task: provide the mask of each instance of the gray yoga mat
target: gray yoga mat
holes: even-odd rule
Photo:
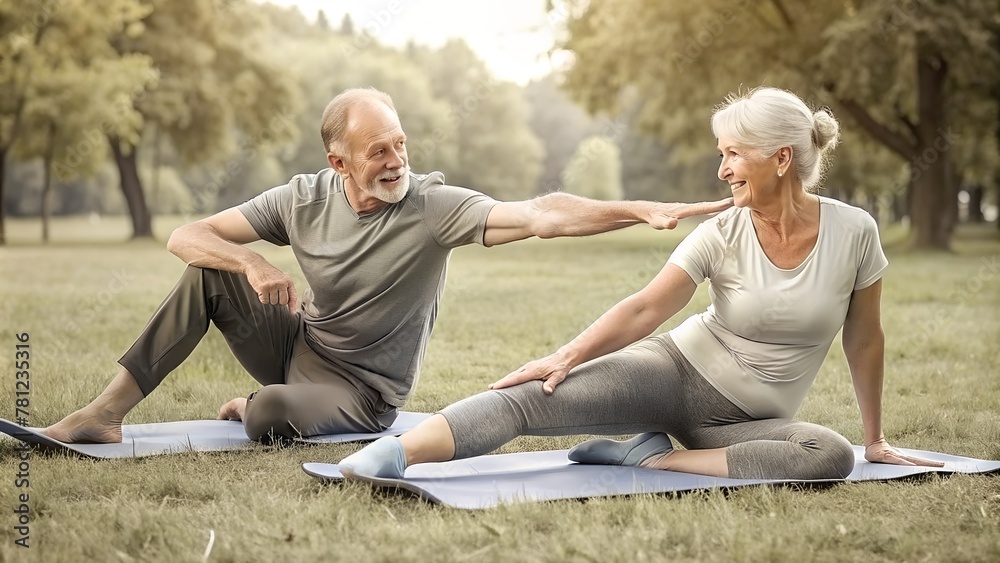
[[[246,434],[241,421],[204,420],[127,425],[122,426],[123,439],[121,443],[109,444],[65,444],[39,433],[37,428],[26,428],[4,419],[0,419],[0,431],[18,440],[51,449],[70,451],[85,457],[98,458],[124,458],[192,452],[226,451],[246,447],[254,443]],[[383,432],[375,433],[353,433],[316,436],[295,441],[304,443],[340,443],[376,440],[381,437],[399,435],[412,428],[431,414],[400,412],[392,426]]]
[[[407,469],[403,479],[363,479],[374,487],[409,491],[430,502],[462,509],[483,509],[506,503],[516,503],[653,493],[660,493],[766,484],[833,483],[839,481],[751,480],[720,478],[632,467],[587,465],[568,462],[566,450],[482,456],[463,460],[415,465]],[[903,466],[870,463],[864,460],[862,446],[855,446],[856,467],[846,481],[890,480],[926,473],[987,473],[1000,471],[1000,461],[988,461],[923,451],[900,449],[910,455],[946,463],[943,468]],[[325,480],[338,480],[343,478],[335,464],[305,463],[302,468],[307,474]]]

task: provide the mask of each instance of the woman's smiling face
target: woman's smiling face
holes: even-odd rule
[[[777,155],[767,158],[762,158],[753,150],[740,145],[725,137],[719,137],[719,147],[721,161],[718,173],[718,177],[730,185],[735,207],[746,207],[752,203],[758,205],[776,196],[778,183],[778,160]]]

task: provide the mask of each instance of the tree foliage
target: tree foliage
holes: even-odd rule
[[[157,87],[136,101],[136,109],[143,117],[143,126],[154,125],[169,141],[184,164],[221,160],[238,148],[240,137],[253,147],[293,138],[294,130],[279,125],[283,116],[298,112],[298,89],[291,87],[288,73],[270,57],[268,46],[260,32],[265,23],[252,5],[242,0],[197,0],[181,3],[164,0],[146,0],[151,9],[141,34],[124,34],[116,38],[115,47],[122,56],[134,53],[148,56],[162,76]],[[121,175],[122,188],[130,207],[135,237],[151,236],[151,225],[142,182],[138,173],[137,142],[110,135],[110,140]]]
[[[94,174],[107,153],[104,135],[110,134],[134,140],[141,125],[141,118],[132,108],[132,102],[139,92],[157,80],[148,58],[141,56],[120,57],[110,43],[115,36],[133,36],[143,32],[141,19],[150,12],[137,0],[115,0],[104,3],[108,13],[100,13],[89,3],[82,0],[66,0],[61,2],[0,3],[0,87],[5,93],[0,99],[0,202],[8,200],[3,191],[4,165],[10,150],[19,160],[41,157],[45,160],[44,191],[46,195],[53,171],[62,181]],[[4,204],[0,203],[0,245],[3,241]]]
[[[617,145],[607,137],[596,135],[582,140],[568,162],[562,176],[565,191],[581,196],[601,200],[619,200],[623,198],[620,151]]]
[[[530,108],[530,118],[529,123],[532,131],[542,142],[545,148],[545,155],[536,193],[545,193],[562,189],[562,174],[579,143],[596,129],[594,121],[578,106],[569,99],[557,83],[556,78],[551,75],[543,79],[531,82],[525,88],[524,94]]]
[[[449,183],[471,187],[501,199],[524,199],[534,194],[544,156],[544,146],[527,125],[529,108],[519,88],[514,84],[498,81],[463,41],[452,40],[438,50],[412,49],[412,55],[422,70],[429,76],[434,95],[447,103],[445,120],[454,130],[457,147],[454,173],[447,174]]]
[[[565,47],[574,52],[577,61],[566,77],[569,90],[591,111],[618,109],[625,94],[635,90],[643,101],[639,121],[666,141],[713,151],[706,125],[712,109],[727,93],[763,84],[791,89],[815,105],[831,105],[847,127],[872,140],[913,170],[909,192],[916,244],[927,247],[946,247],[951,225],[947,218],[955,181],[970,168],[966,156],[950,149],[966,140],[983,139],[997,121],[996,104],[987,100],[984,66],[995,68],[998,55],[989,42],[999,16],[995,2],[984,0],[878,0],[812,3],[774,0],[764,2],[709,0],[695,3],[676,0],[594,0],[582,7],[573,2]],[[986,146],[975,160],[979,170],[997,167],[996,147]],[[857,150],[852,156],[855,165],[865,159],[865,153]]]

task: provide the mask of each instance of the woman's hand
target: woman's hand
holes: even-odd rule
[[[943,467],[944,463],[919,458],[905,455],[897,449],[889,445],[883,437],[873,443],[866,445],[865,454],[865,459],[870,462],[909,466],[918,466]]]
[[[534,380],[544,380],[543,389],[544,394],[552,394],[558,384],[564,380],[572,368],[571,363],[558,352],[548,356],[529,362],[519,369],[507,375],[489,386],[490,389],[501,389]]]

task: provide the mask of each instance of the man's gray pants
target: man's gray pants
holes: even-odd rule
[[[244,275],[189,266],[171,292],[162,303],[136,341],[118,362],[132,374],[145,396],[151,393],[165,377],[188,357],[208,330],[210,320],[218,327],[236,358],[251,376],[264,387],[249,396],[244,419],[247,434],[254,440],[278,436],[286,438],[349,432],[378,432],[388,427],[396,419],[396,409],[384,401],[378,392],[318,355],[306,341],[306,328],[300,314],[292,314],[287,306],[262,304]]]

